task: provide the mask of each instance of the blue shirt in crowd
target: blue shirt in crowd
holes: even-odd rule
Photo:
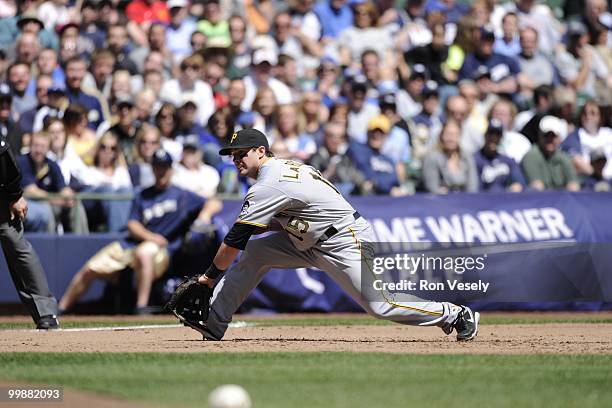
[[[339,9],[333,9],[331,5],[331,0],[319,2],[313,10],[319,19],[321,27],[321,37],[323,38],[328,37],[333,39],[337,39],[343,31],[353,25],[353,13],[351,7],[346,3]]]
[[[499,82],[504,79],[511,76],[516,77],[521,70],[517,60],[513,58],[493,52],[488,58],[483,59],[473,53],[467,55],[459,74],[459,79],[474,79],[474,76],[479,67],[483,66],[483,65],[487,67],[493,82]]]
[[[87,111],[88,127],[93,130],[96,130],[101,123],[105,120],[102,106],[99,99],[94,96],[80,90],[76,92],[69,91],[68,93],[69,102],[72,104],[78,104],[84,107]]]
[[[61,191],[66,185],[59,166],[52,160],[48,158],[45,158],[45,164],[42,170],[36,173],[34,164],[29,155],[30,154],[25,154],[17,157],[17,163],[20,169],[22,177],[21,184],[23,188],[34,184],[41,189],[52,193]]]
[[[511,158],[501,154],[497,154],[493,159],[486,157],[480,149],[474,154],[474,158],[479,176],[480,191],[485,191],[494,192],[505,191],[512,183],[519,183],[524,186],[527,185],[519,167],[515,161]]]
[[[129,220],[135,220],[139,222],[152,232],[164,236],[168,241],[168,250],[171,254],[180,249],[185,235],[203,207],[205,200],[198,195],[175,186],[170,186],[163,191],[157,190],[154,186],[144,190],[134,198]],[[122,241],[123,247],[131,247],[138,243],[132,239],[128,238]]]
[[[351,143],[347,153],[355,163],[358,170],[362,172],[366,179],[374,183],[374,190],[376,194],[389,194],[392,188],[399,186],[399,182],[393,160],[384,154],[374,151],[369,145],[355,142]]]

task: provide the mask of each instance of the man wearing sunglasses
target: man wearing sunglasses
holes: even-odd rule
[[[333,185],[311,166],[288,160],[275,159],[270,151],[267,137],[256,129],[244,129],[232,135],[227,146],[220,150],[220,155],[231,155],[240,175],[256,180],[248,191],[237,220],[224,239],[211,265],[203,274],[190,278],[179,286],[166,306],[186,325],[200,332],[206,340],[221,340],[235,311],[271,268],[291,268],[316,267],[326,272],[370,314],[376,317],[412,325],[438,325],[448,334],[456,329],[458,341],[471,340],[476,336],[479,316],[468,308],[447,303],[427,302],[417,299],[411,303],[396,303],[390,300],[368,299],[362,289],[362,262],[371,260],[371,244],[375,239],[370,225],[343,197]],[[271,230],[280,231],[255,240],[250,240],[251,235]],[[242,250],[240,260],[229,268]]]

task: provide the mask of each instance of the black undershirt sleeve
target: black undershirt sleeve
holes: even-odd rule
[[[242,250],[244,250],[251,236],[258,228],[257,226],[236,222],[225,237],[223,242],[228,246]]]

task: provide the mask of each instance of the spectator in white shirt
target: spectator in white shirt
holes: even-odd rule
[[[192,192],[206,198],[213,197],[216,193],[220,180],[220,176],[216,169],[202,162],[202,152],[196,143],[187,143],[183,146],[182,159],[174,168],[172,183],[177,186]]]
[[[86,191],[100,193],[126,193],[132,191],[132,185],[124,158],[119,148],[119,140],[113,133],[105,133],[98,141],[95,149],[93,166],[88,167],[87,171],[83,172],[82,182],[87,186]],[[117,232],[124,228],[127,223],[131,206],[131,199],[124,200],[105,199],[93,201],[84,201],[84,205],[87,212],[87,217],[91,227],[99,222],[105,222],[108,231]]]
[[[171,79],[165,82],[160,92],[160,99],[172,103],[176,106],[181,106],[188,100],[194,101],[197,106],[197,121],[200,125],[204,126],[213,112],[215,107],[212,90],[210,86],[205,82],[199,79],[203,68],[204,62],[202,57],[198,54],[193,54],[182,61],[180,65],[180,73],[178,79]]]

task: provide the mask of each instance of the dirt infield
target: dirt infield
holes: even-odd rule
[[[452,354],[461,353],[496,354],[612,354],[612,324],[598,323],[543,323],[534,324],[482,325],[477,340],[469,343],[456,343],[453,336],[444,336],[438,328],[421,328],[397,325],[301,326],[259,326],[230,328],[222,342],[202,342],[199,333],[187,328],[174,326],[158,327],[82,330],[72,329],[53,332],[40,332],[33,330],[0,330],[0,352],[306,352],[329,351],[418,353],[428,354],[435,353]]]

